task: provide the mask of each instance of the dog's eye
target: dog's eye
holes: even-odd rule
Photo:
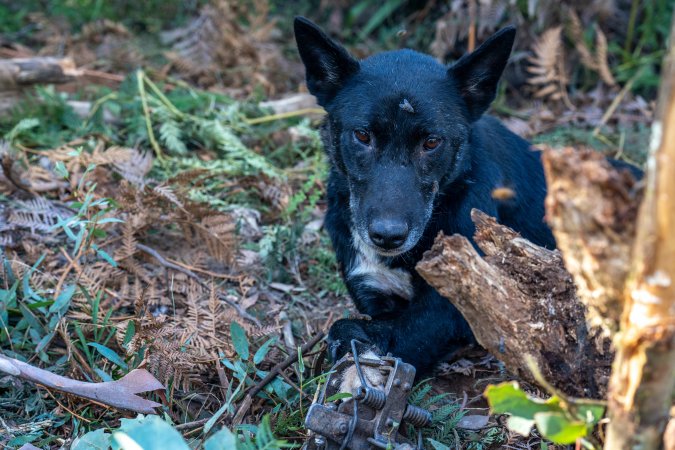
[[[357,140],[361,143],[365,145],[369,145],[371,141],[371,139],[370,135],[367,131],[360,129],[358,129],[354,131],[354,135]]]
[[[424,141],[423,145],[426,150],[433,150],[437,148],[440,144],[442,139],[434,137],[429,137]]]

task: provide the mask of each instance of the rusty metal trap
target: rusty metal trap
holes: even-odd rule
[[[388,449],[403,450],[422,449],[421,433],[418,429],[417,442],[412,442],[401,433],[406,424],[419,428],[429,425],[431,421],[430,411],[408,404],[408,398],[412,391],[415,374],[415,368],[397,358],[387,356],[380,359],[369,359],[357,356],[356,341],[351,341],[352,355],[347,354],[333,365],[323,388],[309,410],[304,424],[311,432],[303,448],[305,450],[351,450]],[[352,365],[355,366],[361,384],[352,393],[352,398],[332,400],[339,397],[341,374]],[[363,366],[375,368],[385,376],[384,390],[369,386],[363,372]]]

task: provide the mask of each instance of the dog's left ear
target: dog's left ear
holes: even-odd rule
[[[335,95],[342,86],[345,80],[359,70],[359,62],[350,55],[345,48],[329,38],[319,27],[304,17],[296,17],[294,23],[295,38],[300,55],[306,69],[306,79],[309,91],[316,97],[320,105],[325,106]]]
[[[448,73],[456,84],[467,106],[472,121],[478,119],[487,109],[496,96],[497,84],[508,61],[515,38],[516,30],[512,25],[499,30],[473,52],[462,57],[448,69]]]

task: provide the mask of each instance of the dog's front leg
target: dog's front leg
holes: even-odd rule
[[[330,330],[328,339],[332,355],[339,358],[350,351],[351,340],[356,339],[363,344],[358,351],[372,351],[380,355],[390,353],[415,366],[419,375],[428,374],[435,364],[446,354],[473,342],[472,334],[468,325],[459,312],[450,302],[439,294],[431,287],[427,287],[410,302],[407,307],[386,318],[375,318],[371,320],[351,319],[343,319],[334,323]]]

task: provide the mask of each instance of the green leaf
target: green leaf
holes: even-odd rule
[[[42,325],[32,311],[22,303],[18,305],[21,313],[23,317],[32,329],[41,334],[45,331]]]
[[[43,301],[46,300],[36,293],[30,286],[30,279],[35,271],[39,266],[45,258],[46,254],[42,254],[38,259],[34,265],[27,271],[23,278],[22,283],[23,295],[28,298],[39,301]]]
[[[515,416],[508,417],[506,422],[508,429],[525,437],[529,436],[533,426],[535,425],[535,421],[531,419],[526,419],[521,417]]]
[[[216,412],[207,422],[204,426],[204,434],[207,434],[216,423],[222,414],[228,410],[231,406],[233,399],[234,401],[244,385],[243,381],[238,386],[232,394],[228,396],[227,402],[222,405]]]
[[[122,345],[126,348],[135,334],[135,323],[133,320],[129,320],[131,321],[128,321]]]
[[[427,438],[428,442],[432,445],[435,450],[450,450],[450,447],[442,443],[430,438]]]
[[[42,308],[46,306],[50,306],[53,305],[54,301],[52,300],[43,300],[45,301],[40,301],[32,303],[30,303],[26,305],[30,310],[34,310]]]
[[[89,432],[82,436],[74,440],[71,446],[71,450],[108,450],[110,446],[112,435],[108,433],[107,434],[103,428]]]
[[[211,436],[204,444],[204,450],[236,450],[237,436],[224,426],[223,428]]]
[[[86,228],[80,224],[80,230],[77,235],[76,235],[74,240],[75,240],[73,252],[73,256],[75,257],[78,253],[81,245],[85,236]]]
[[[19,136],[24,132],[36,127],[41,123],[37,118],[24,118],[17,123],[5,136],[5,140],[11,143]]]
[[[254,355],[253,359],[253,363],[256,365],[263,361],[263,360],[269,351],[271,345],[276,341],[276,337],[273,337],[268,340],[258,349]]]
[[[248,360],[249,356],[249,343],[244,329],[236,322],[232,321],[230,326],[231,336],[232,342],[235,350],[242,360]]]
[[[301,348],[300,346],[297,347],[298,363],[298,370],[301,375],[305,372],[305,366]]]
[[[97,349],[104,357],[112,362],[121,368],[127,370],[128,368],[127,364],[112,350],[107,347],[103,345],[98,343],[90,342],[88,345]]]
[[[44,350],[54,337],[55,333],[56,332],[52,331],[41,338],[41,339],[38,343],[34,351],[38,353]]]
[[[76,288],[76,285],[68,285],[64,287],[57,298],[51,306],[50,305],[49,312],[51,314],[56,314],[60,316],[64,315],[68,309],[71,300]]]
[[[7,448],[18,448],[27,443],[35,442],[41,436],[42,432],[34,432],[32,433],[28,433],[14,437],[14,438],[3,444]]]
[[[536,413],[543,412],[561,412],[558,402],[557,396],[545,401],[528,397],[526,393],[520,389],[517,382],[508,382],[489,386],[485,392],[492,414],[509,414],[523,418],[533,420]]]
[[[125,222],[121,219],[112,217],[107,217],[96,221],[98,225],[102,224],[113,223],[123,223]]]
[[[584,403],[576,403],[577,413],[578,419],[587,423],[594,425],[598,423],[602,418],[604,416],[605,408],[604,404],[597,402],[584,401]]]
[[[113,450],[189,450],[188,445],[178,431],[174,429],[171,425],[157,416],[150,415],[148,416],[140,416],[134,420],[122,419],[122,425],[118,432],[113,433],[113,439],[112,444]]]
[[[116,268],[117,264],[111,256],[106,252],[98,247],[96,244],[92,244],[92,248],[96,251],[98,256],[105,260],[107,262],[113,267]]]
[[[101,369],[96,367],[95,366],[94,371],[97,375],[98,374],[102,381],[105,382],[114,381],[114,379],[107,373]]]
[[[531,398],[523,391],[519,387],[518,382],[508,382],[489,386],[485,392],[490,408],[491,414],[509,414],[512,416],[507,419],[507,425],[509,429],[524,436],[528,436],[532,427],[535,423],[535,415],[542,412],[562,412],[559,403],[559,399],[554,396],[546,401],[538,399]]]
[[[579,439],[584,437],[591,431],[585,422],[571,420],[566,417],[564,413],[548,412],[543,412],[535,414],[535,422],[540,433],[546,438],[557,444],[573,444]]]
[[[352,394],[348,392],[340,392],[331,396],[326,399],[326,402],[332,402],[338,400],[352,397]]]
[[[382,6],[371,16],[359,35],[359,40],[365,40],[366,37],[386,20],[390,16],[404,3],[403,0],[390,0],[383,2]]]
[[[95,228],[91,230],[91,234],[94,238],[99,239],[101,239],[107,237],[107,232],[104,230],[99,228]]]
[[[61,178],[66,179],[70,176],[67,169],[64,163],[60,161],[58,161],[54,166],[54,170]]]

